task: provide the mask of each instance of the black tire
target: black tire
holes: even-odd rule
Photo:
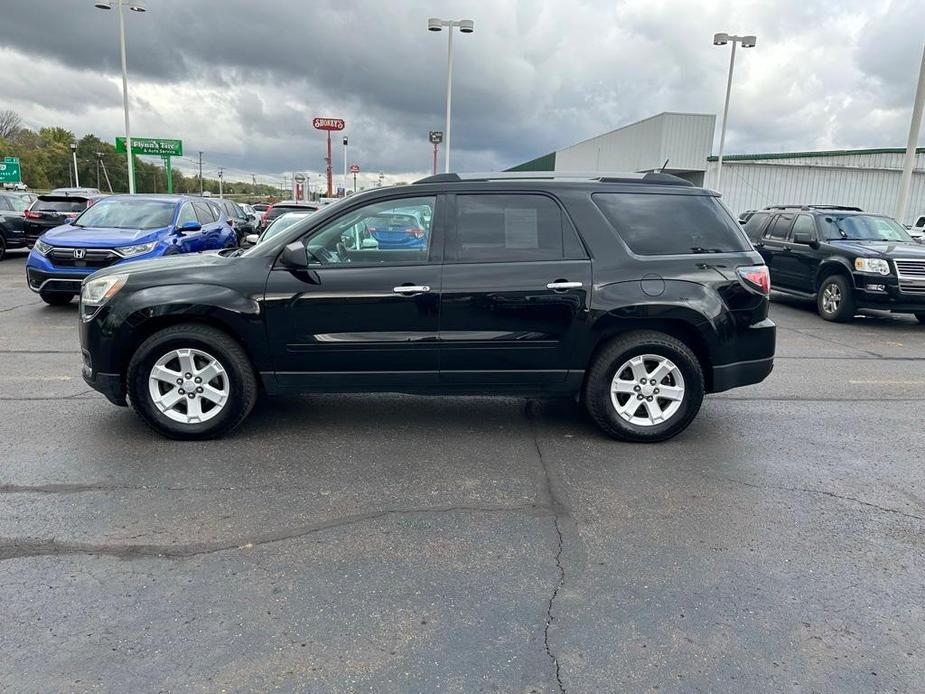
[[[914,313],[915,317],[920,324],[925,324],[925,313]]]
[[[127,371],[127,392],[132,407],[151,428],[169,438],[185,440],[201,440],[219,437],[233,430],[242,423],[254,406],[258,390],[256,377],[250,361],[241,346],[227,334],[217,329],[199,324],[181,324],[163,329],[145,340],[133,354]],[[155,362],[170,351],[180,348],[192,348],[206,352],[220,362],[228,377],[229,396],[221,411],[208,421],[190,424],[174,421],[162,413],[153,402],[147,382]]]
[[[60,293],[40,292],[40,298],[47,304],[53,306],[61,306],[69,304],[74,297],[74,294]]]
[[[6,254],[6,243],[5,239],[0,232],[0,261],[2,261]]]
[[[614,339],[598,351],[587,374],[583,392],[583,401],[588,412],[597,425],[610,436],[619,440],[633,442],[659,442],[673,437],[685,429],[697,414],[701,406],[705,390],[703,373],[697,357],[683,342],[667,334],[654,331],[635,331]],[[618,413],[611,397],[611,385],[619,369],[632,358],[640,355],[652,355],[669,359],[678,369],[683,379],[684,391],[678,408],[666,421],[649,425],[640,425],[626,420]]]
[[[847,278],[843,275],[835,274],[827,277],[821,282],[817,294],[817,311],[824,320],[836,322],[849,322],[853,320],[856,310],[856,305],[853,290]],[[830,308],[828,292],[831,290],[836,301],[834,308]]]

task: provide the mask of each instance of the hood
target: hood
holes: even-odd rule
[[[156,229],[119,229],[111,228],[79,227],[69,224],[65,224],[54,228],[48,231],[42,236],[42,240],[54,246],[97,248],[107,248],[144,243],[156,240],[173,227],[167,227]]]
[[[890,258],[904,258],[925,259],[925,246],[914,242],[857,241],[851,240],[832,240],[827,242],[832,246],[860,256]]]
[[[92,277],[99,277],[108,275],[129,273],[134,276],[156,273],[160,271],[171,271],[184,270],[189,272],[191,278],[196,278],[196,270],[207,270],[216,265],[225,264],[233,260],[214,253],[205,252],[175,255],[145,260],[139,260],[128,263],[119,263],[97,271]]]

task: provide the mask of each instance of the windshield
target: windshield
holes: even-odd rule
[[[911,238],[903,227],[891,218],[872,215],[827,215],[819,218],[821,231],[827,240],[850,240],[873,241],[902,242],[912,242]]]
[[[85,227],[131,229],[154,229],[169,226],[173,220],[175,203],[170,201],[127,199],[118,199],[104,200],[89,208],[74,222],[74,226]]]
[[[306,217],[309,213],[296,213],[290,212],[279,217],[269,225],[261,237],[261,242],[273,237],[284,231]]]

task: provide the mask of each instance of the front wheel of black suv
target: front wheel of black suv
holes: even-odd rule
[[[675,436],[687,427],[699,411],[704,395],[704,376],[698,359],[685,344],[670,335],[653,331],[638,331],[616,338],[599,351],[589,369],[584,388],[583,399],[590,416],[603,431],[615,439],[633,442],[659,442]]]
[[[824,320],[836,322],[850,322],[854,318],[856,307],[853,291],[847,278],[842,275],[831,275],[822,280],[817,296],[817,309],[819,314]]]
[[[181,324],[161,330],[144,341],[131,358],[127,375],[127,387],[129,399],[134,409],[150,427],[168,438],[191,440],[215,438],[231,431],[243,421],[253,408],[257,395],[257,383],[254,371],[246,354],[234,339],[217,329],[199,324]]]
[[[925,312],[921,312],[917,313],[914,313],[915,317],[920,324],[925,324]]]
[[[40,292],[40,298],[47,304],[53,306],[62,306],[70,303],[75,295],[64,293],[54,293]]]

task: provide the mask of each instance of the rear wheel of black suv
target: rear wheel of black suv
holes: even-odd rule
[[[257,383],[253,368],[241,346],[228,335],[212,327],[196,324],[182,324],[161,330],[144,341],[132,357],[127,374],[128,396],[133,407],[149,426],[171,439],[198,440],[218,437],[237,427],[251,411],[257,398]]]
[[[589,414],[605,433],[619,440],[634,442],[659,442],[675,436],[687,427],[700,409],[704,394],[704,378],[699,362],[693,352],[681,341],[669,335],[653,331],[638,331],[616,338],[598,352],[588,372],[584,388],[583,399]]]
[[[40,297],[46,304],[54,306],[60,306],[69,304],[75,295],[73,294],[62,293],[40,292]]]
[[[836,322],[849,322],[855,317],[856,305],[852,288],[847,278],[840,274],[827,276],[821,283],[817,296],[817,309],[820,316],[825,320]]]

